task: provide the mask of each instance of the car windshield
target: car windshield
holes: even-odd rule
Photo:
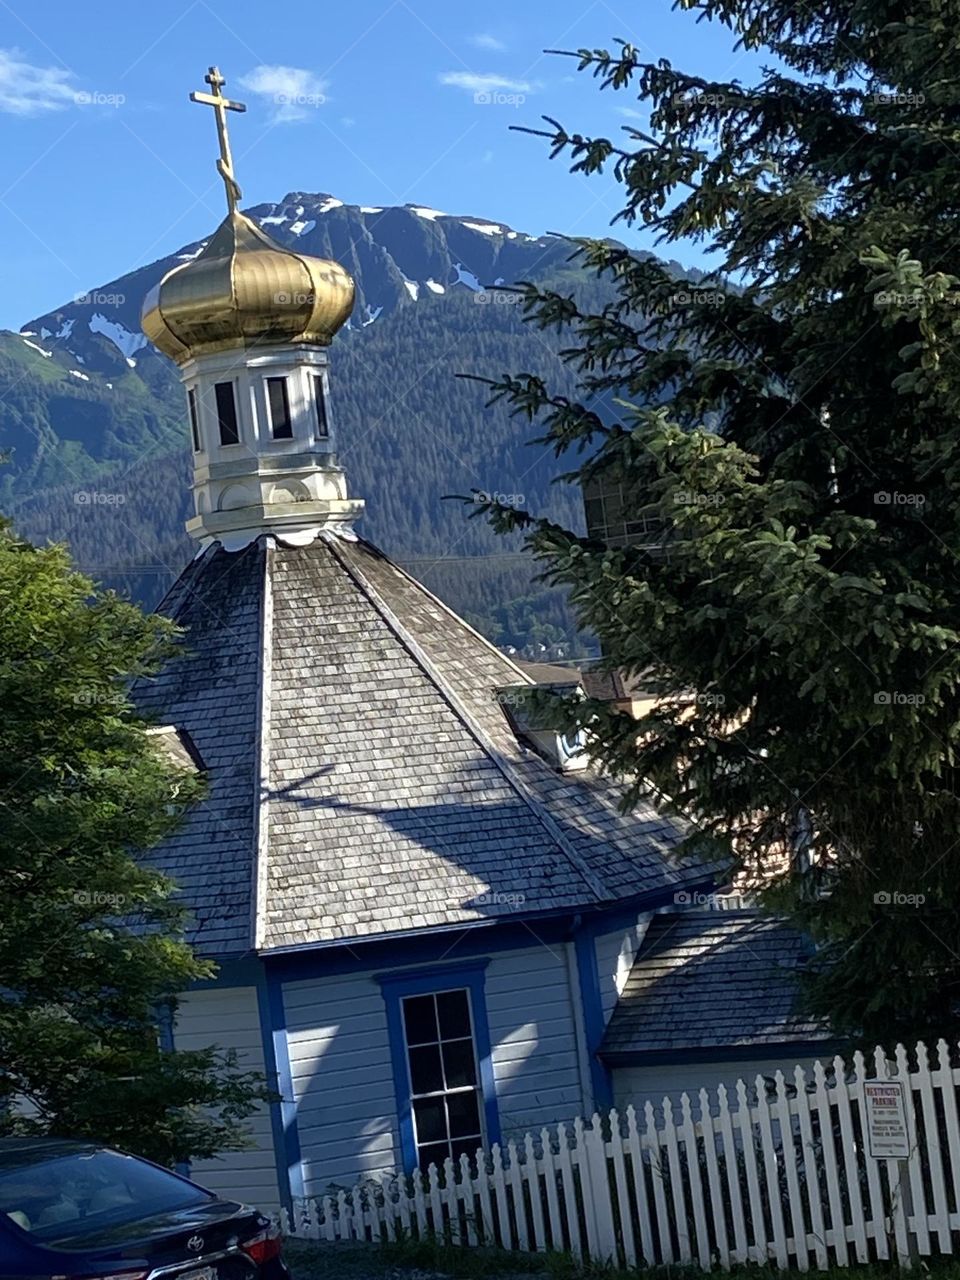
[[[84,1151],[33,1161],[20,1166],[0,1168],[0,1211],[39,1241],[54,1244],[102,1229],[205,1202],[212,1198],[207,1192],[137,1158],[110,1151]]]

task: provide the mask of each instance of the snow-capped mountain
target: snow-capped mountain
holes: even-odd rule
[[[450,215],[422,205],[379,208],[347,205],[330,195],[293,192],[280,201],[246,210],[280,243],[341,262],[355,278],[358,297],[351,321],[334,340],[332,403],[352,490],[368,502],[361,531],[397,557],[413,557],[418,576],[489,633],[521,648],[532,635],[542,640],[569,632],[570,620],[558,593],[532,584],[533,564],[502,557],[504,541],[443,496],[479,490],[520,495],[528,507],[569,525],[583,518],[578,491],[553,482],[560,464],[501,403],[486,405],[484,391],[458,374],[495,380],[506,372],[537,374],[560,395],[575,395],[575,372],[559,357],[570,336],[527,324],[506,285],[529,280],[574,293],[584,307],[594,311],[612,299],[611,284],[568,264],[570,245],[558,237],[532,237],[486,217]],[[28,538],[67,540],[77,561],[94,575],[152,605],[194,549],[182,526],[190,505],[188,431],[177,371],[141,334],[139,320],[143,296],[169,269],[196,256],[206,243],[202,239],[28,321],[19,333],[0,331],[0,450],[10,454],[10,465],[0,469],[0,508]]]
[[[546,275],[569,256],[569,245],[557,238],[531,236],[484,218],[450,215],[425,206],[380,207],[348,205],[331,195],[294,192],[275,204],[263,204],[244,210],[278,242],[316,256],[336,259],[355,277],[358,298],[349,328],[362,328],[398,308],[456,291],[480,292],[483,288]],[[152,264],[80,295],[23,326],[22,336],[37,347],[73,361],[81,371],[106,373],[154,356],[139,328],[139,311],[144,294],[172,267],[196,257],[207,241],[190,243]]]

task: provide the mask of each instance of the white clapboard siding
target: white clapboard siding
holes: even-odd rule
[[[717,1086],[723,1082],[729,1094],[735,1096],[737,1080],[743,1078],[751,1089],[758,1074],[774,1081],[777,1070],[792,1071],[797,1059],[757,1057],[738,1062],[705,1062],[682,1064],[662,1064],[646,1066],[615,1066],[611,1071],[614,1104],[622,1110],[631,1102],[640,1109],[647,1100],[652,1101],[659,1114],[663,1097],[669,1097],[674,1107],[679,1107],[682,1094],[686,1091],[693,1099],[703,1087],[710,1090],[715,1103]],[[807,1071],[812,1070],[815,1058],[801,1058],[800,1063]]]
[[[180,997],[174,1033],[174,1048],[186,1050],[200,1049],[213,1044],[237,1051],[242,1068],[266,1073],[256,989],[252,987],[218,987],[191,992]],[[269,1106],[262,1106],[247,1123],[255,1144],[251,1149],[227,1152],[214,1159],[192,1162],[190,1172],[194,1179],[218,1194],[269,1210],[278,1209],[280,1201]],[[268,1086],[276,1089],[276,1080],[267,1079]]]
[[[491,1243],[522,1251],[560,1249],[596,1262],[628,1266],[698,1265],[704,1272],[748,1262],[804,1271],[892,1259],[909,1268],[917,1254],[951,1254],[960,1220],[960,1144],[956,1100],[960,1079],[960,1057],[941,1042],[932,1056],[919,1044],[911,1056],[899,1045],[891,1058],[878,1048],[870,1069],[862,1056],[776,1073],[771,1087],[762,1077],[681,1094],[677,1108],[668,1096],[656,1107],[648,1100],[640,1117],[634,1107],[542,1129],[423,1174],[355,1185],[351,1190],[297,1205],[283,1226],[292,1234],[321,1240],[392,1239],[401,1231],[418,1238],[436,1234],[466,1247]],[[873,1159],[865,1149],[864,1082],[875,1079],[902,1083],[910,1159]]]
[[[610,933],[598,935],[594,943],[599,976],[601,1007],[604,1024],[608,1021],[623,989],[651,916],[646,912],[627,927]]]
[[[385,1001],[372,972],[286,983],[283,987],[288,1046],[306,1195],[319,1195],[331,1185],[351,1185],[358,1180],[392,1173],[402,1165]],[[548,1123],[579,1108],[582,1085],[567,961],[563,949],[539,947],[494,955],[485,970],[485,1002],[499,1117],[505,1138]]]
[[[383,995],[371,973],[323,977],[284,984],[288,1052],[297,1111],[298,1129],[306,1194],[320,1194],[333,1184],[348,1186],[359,1180],[393,1171],[401,1166],[391,1054]]]
[[[486,969],[485,984],[486,1007],[501,1128],[505,1138],[555,1122],[559,1116],[575,1112],[581,1105],[581,1080],[572,1000],[580,993],[571,993],[569,967],[562,946],[544,946],[494,955]]]

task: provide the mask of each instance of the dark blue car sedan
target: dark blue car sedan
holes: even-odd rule
[[[291,1280],[281,1256],[280,1234],[267,1217],[253,1208],[221,1199],[187,1179],[147,1161],[91,1143],[43,1139],[0,1139],[0,1280],[262,1280]]]

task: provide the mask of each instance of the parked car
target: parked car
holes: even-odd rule
[[[256,1209],[220,1198],[187,1179],[143,1159],[92,1143],[42,1139],[1,1139],[0,1144],[0,1280],[208,1280],[291,1280],[281,1256],[280,1235],[269,1219]]]

